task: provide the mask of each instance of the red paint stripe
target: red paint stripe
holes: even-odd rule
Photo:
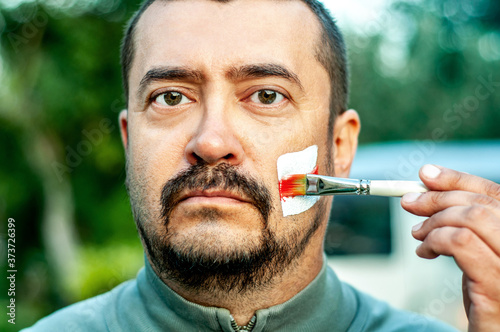
[[[305,183],[306,179],[304,174],[295,174],[283,178],[280,182],[280,198],[282,199],[285,197],[293,197],[305,194]]]

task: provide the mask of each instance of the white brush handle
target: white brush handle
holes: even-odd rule
[[[383,196],[400,197],[408,193],[415,192],[421,193],[426,191],[427,193],[428,189],[423,183],[416,181],[404,181],[376,180],[372,180],[370,184],[370,195]]]

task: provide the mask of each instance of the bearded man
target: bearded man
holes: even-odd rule
[[[145,1],[128,25],[122,48],[122,69],[128,106],[119,119],[127,162],[127,184],[134,217],[145,252],[145,266],[136,279],[123,284],[108,293],[61,310],[37,323],[31,331],[367,331],[454,331],[451,327],[439,322],[395,309],[341,282],[327,264],[322,248],[332,197],[324,197],[311,203],[299,212],[285,216],[279,192],[277,162],[281,156],[299,152],[296,162],[301,162],[303,151],[313,151],[303,159],[312,160],[320,174],[347,178],[357,146],[360,121],[356,112],[347,109],[348,73],[343,39],[333,20],[319,2],[312,0],[232,0]],[[407,194],[402,201],[403,207],[413,213],[430,217],[425,223],[415,227],[413,235],[424,242],[416,251],[421,257],[432,258],[441,254],[453,256],[464,273],[465,308],[473,331],[500,331],[500,186],[486,180],[433,165],[425,165],[421,171],[420,177],[430,191],[424,194]]]

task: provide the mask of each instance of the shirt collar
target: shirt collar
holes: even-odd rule
[[[330,331],[345,331],[352,321],[356,312],[357,301],[352,290],[340,282],[334,272],[328,266],[324,255],[322,269],[312,282],[305,288],[289,300],[281,304],[269,308],[258,310],[256,314],[257,319],[253,332],[288,330],[322,330],[325,326]],[[137,279],[139,290],[149,313],[156,320],[166,320],[158,324],[167,327],[173,314],[176,319],[191,322],[193,328],[202,328],[206,330],[232,332],[229,309],[202,306],[184,299],[164,283],[155,273],[147,259],[145,259],[145,269],[141,270]]]

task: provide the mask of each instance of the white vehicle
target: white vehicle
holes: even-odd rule
[[[415,255],[415,250],[419,243],[411,235],[412,226],[424,220],[403,210],[400,205],[400,198],[375,197],[371,196],[335,196],[329,226],[325,242],[325,250],[328,256],[328,262],[340,278],[363,291],[388,302],[395,307],[414,311],[435,317],[465,331],[468,326],[462,303],[461,284],[461,272],[452,259],[448,257],[440,257],[435,260],[424,260]],[[350,177],[374,180],[419,180],[418,173],[421,166],[430,163],[477,175],[500,183],[500,140],[436,143],[432,141],[383,143],[361,146],[356,155]]]

